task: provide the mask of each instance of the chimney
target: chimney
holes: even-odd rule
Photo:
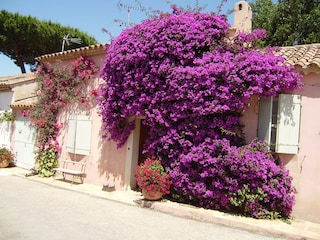
[[[251,32],[252,28],[252,10],[248,2],[244,1],[239,1],[241,2],[237,2],[234,7],[234,26],[236,29],[236,31],[249,32]]]

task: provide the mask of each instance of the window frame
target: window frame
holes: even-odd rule
[[[68,121],[67,147],[67,151],[70,153],[82,155],[89,155],[91,150],[91,135],[92,121],[91,116],[83,115],[70,115]]]
[[[273,152],[279,153],[290,154],[297,154],[299,150],[300,129],[301,111],[301,95],[289,94],[279,94],[277,97],[265,98],[260,99],[259,105],[258,126],[258,139],[261,140],[266,141],[269,146],[269,150]]]

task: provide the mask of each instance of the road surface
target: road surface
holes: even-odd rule
[[[152,210],[135,206],[130,206],[93,196],[58,188],[24,178],[10,175],[12,176],[0,176],[0,185],[1,193],[0,200],[0,240],[7,240],[90,240],[161,240],[177,240],[181,239],[186,240],[204,240],[208,239],[229,240],[263,240],[280,239],[275,237],[265,236],[237,229],[230,228],[218,225],[177,217]]]

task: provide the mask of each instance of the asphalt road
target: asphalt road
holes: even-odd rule
[[[97,240],[147,240],[168,240],[172,239],[177,240],[181,239],[186,240],[204,240],[208,239],[229,240],[264,240],[279,239],[240,230],[203,222],[181,218],[158,212],[149,209],[131,206],[72,191],[57,188],[25,178],[14,176],[0,176],[0,240],[75,240],[88,240],[92,239]]]

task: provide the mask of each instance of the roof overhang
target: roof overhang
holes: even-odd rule
[[[11,88],[8,84],[4,83],[0,83],[0,92],[6,92],[11,91]]]
[[[297,45],[293,46],[283,47],[280,48],[280,52],[276,55],[280,55],[283,56],[286,61],[287,64],[294,66],[296,71],[302,72],[305,74],[313,73],[320,74],[320,42],[315,44]]]
[[[109,45],[107,44],[95,44],[97,45],[92,45],[84,47],[69,50],[61,52],[43,55],[36,58],[35,59],[41,63],[48,62],[63,61],[75,59],[80,57],[81,56],[92,57],[90,56],[104,55]]]
[[[26,109],[34,107],[34,103],[32,102],[15,102],[17,103],[13,103],[9,105],[9,107],[15,110],[19,110]]]

